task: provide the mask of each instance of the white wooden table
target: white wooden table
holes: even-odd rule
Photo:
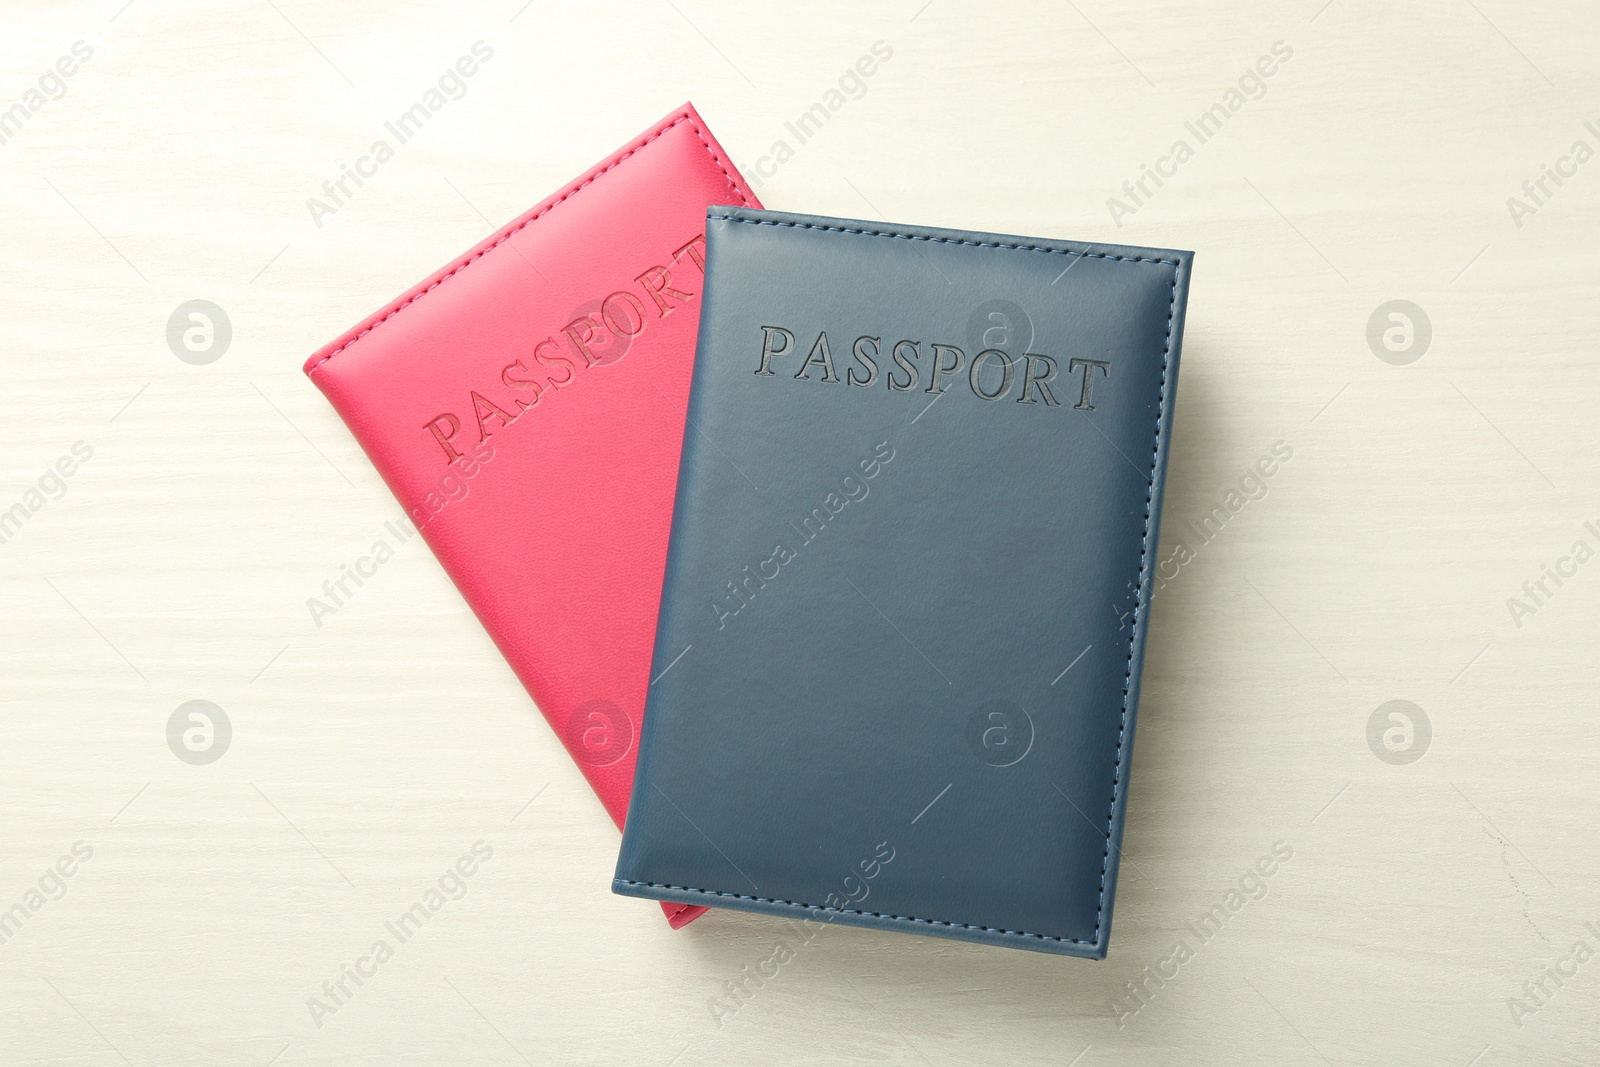
[[[1600,1053],[1600,864],[1595,847],[1600,571],[1596,243],[1600,241],[1600,16],[1591,5],[1472,0],[1210,4],[895,2],[771,6],[703,0],[322,5],[301,0],[12,3],[0,76],[4,377],[0,397],[0,1063],[19,1064],[629,1063],[1474,1064],[1596,1063]],[[1119,907],[1106,963],[833,927],[803,945],[767,918],[718,912],[674,934],[653,905],[608,893],[617,836],[577,772],[420,540],[407,543],[336,613],[314,621],[306,600],[387,532],[400,510],[299,364],[314,348],[691,97],[771,208],[1197,250]],[[362,163],[387,127],[479,41],[493,53],[390,158]],[[464,891],[402,944],[386,928],[476,845]],[[218,733],[168,736],[180,705],[209,700]],[[831,117],[802,141],[789,127],[818,103]],[[871,77],[845,77],[881,41]]]

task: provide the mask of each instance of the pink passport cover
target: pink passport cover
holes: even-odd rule
[[[645,701],[697,332],[707,206],[718,204],[761,205],[691,106],[686,104],[576,180],[312,355],[304,370],[336,408],[561,739],[618,826],[624,822]],[[704,907],[664,904],[674,928],[704,913]]]

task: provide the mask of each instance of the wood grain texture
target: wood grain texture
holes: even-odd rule
[[[1600,1060],[1600,963],[1575,960],[1600,947],[1600,863],[1595,853],[1600,562],[1575,560],[1574,543],[1600,548],[1594,273],[1600,199],[1600,15],[1591,5],[1442,0],[1399,7],[1361,2],[738,4],[710,0],[425,4],[100,0],[10,5],[0,79],[4,372],[0,510],[23,506],[0,548],[0,909],[23,907],[0,947],[0,1063],[19,1064],[677,1063],[1538,1064]],[[1104,964],[836,927],[805,939],[759,916],[716,913],[674,934],[653,905],[607,893],[617,837],[597,802],[424,546],[412,540],[319,626],[306,601],[381,538],[400,510],[299,364],[317,346],[690,97],[771,208],[1197,250],[1161,554],[1173,562],[1155,602],[1114,936]],[[308,208],[480,39],[494,55],[329,214]],[[168,316],[195,298],[225,309],[233,340],[215,363],[188,365],[168,347]],[[168,749],[168,717],[195,698],[224,708],[233,738],[215,762],[192,766]],[[1389,700],[1411,701],[1432,725],[1425,757],[1392,765],[1368,745],[1369,720]],[[1368,346],[1369,317],[1395,299],[1423,308],[1432,336],[1421,358],[1396,366]],[[387,928],[480,841],[494,854],[403,944]],[[394,952],[320,1020],[306,1004],[382,939]],[[81,40],[93,54],[59,85],[42,75]],[[841,78],[880,40],[894,53],[858,84]],[[802,143],[787,126],[820,102],[831,117]],[[92,455],[59,481],[45,474],[81,440]],[[1279,442],[1292,454],[1258,484],[1249,473]],[[1251,869],[1281,841],[1294,855],[1258,881]],[[1213,937],[1189,927],[1217,906],[1229,917]],[[1228,516],[1215,536],[1194,535],[1215,504]],[[1240,83],[1278,43],[1293,54]],[[1204,140],[1188,127],[1221,105]]]

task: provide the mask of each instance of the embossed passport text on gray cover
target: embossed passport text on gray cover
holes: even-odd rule
[[[707,281],[641,750],[614,886],[617,893],[1101,958],[1107,952],[1191,253],[1095,245],[714,207],[707,223]]]

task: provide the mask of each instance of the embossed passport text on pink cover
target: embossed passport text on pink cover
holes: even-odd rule
[[[336,408],[562,740],[615,822],[624,823],[645,701],[704,280],[704,225],[708,205],[759,203],[691,105],[686,104],[557,193],[361,322],[308,360],[304,370]],[[706,909],[667,903],[668,920],[681,927]]]

